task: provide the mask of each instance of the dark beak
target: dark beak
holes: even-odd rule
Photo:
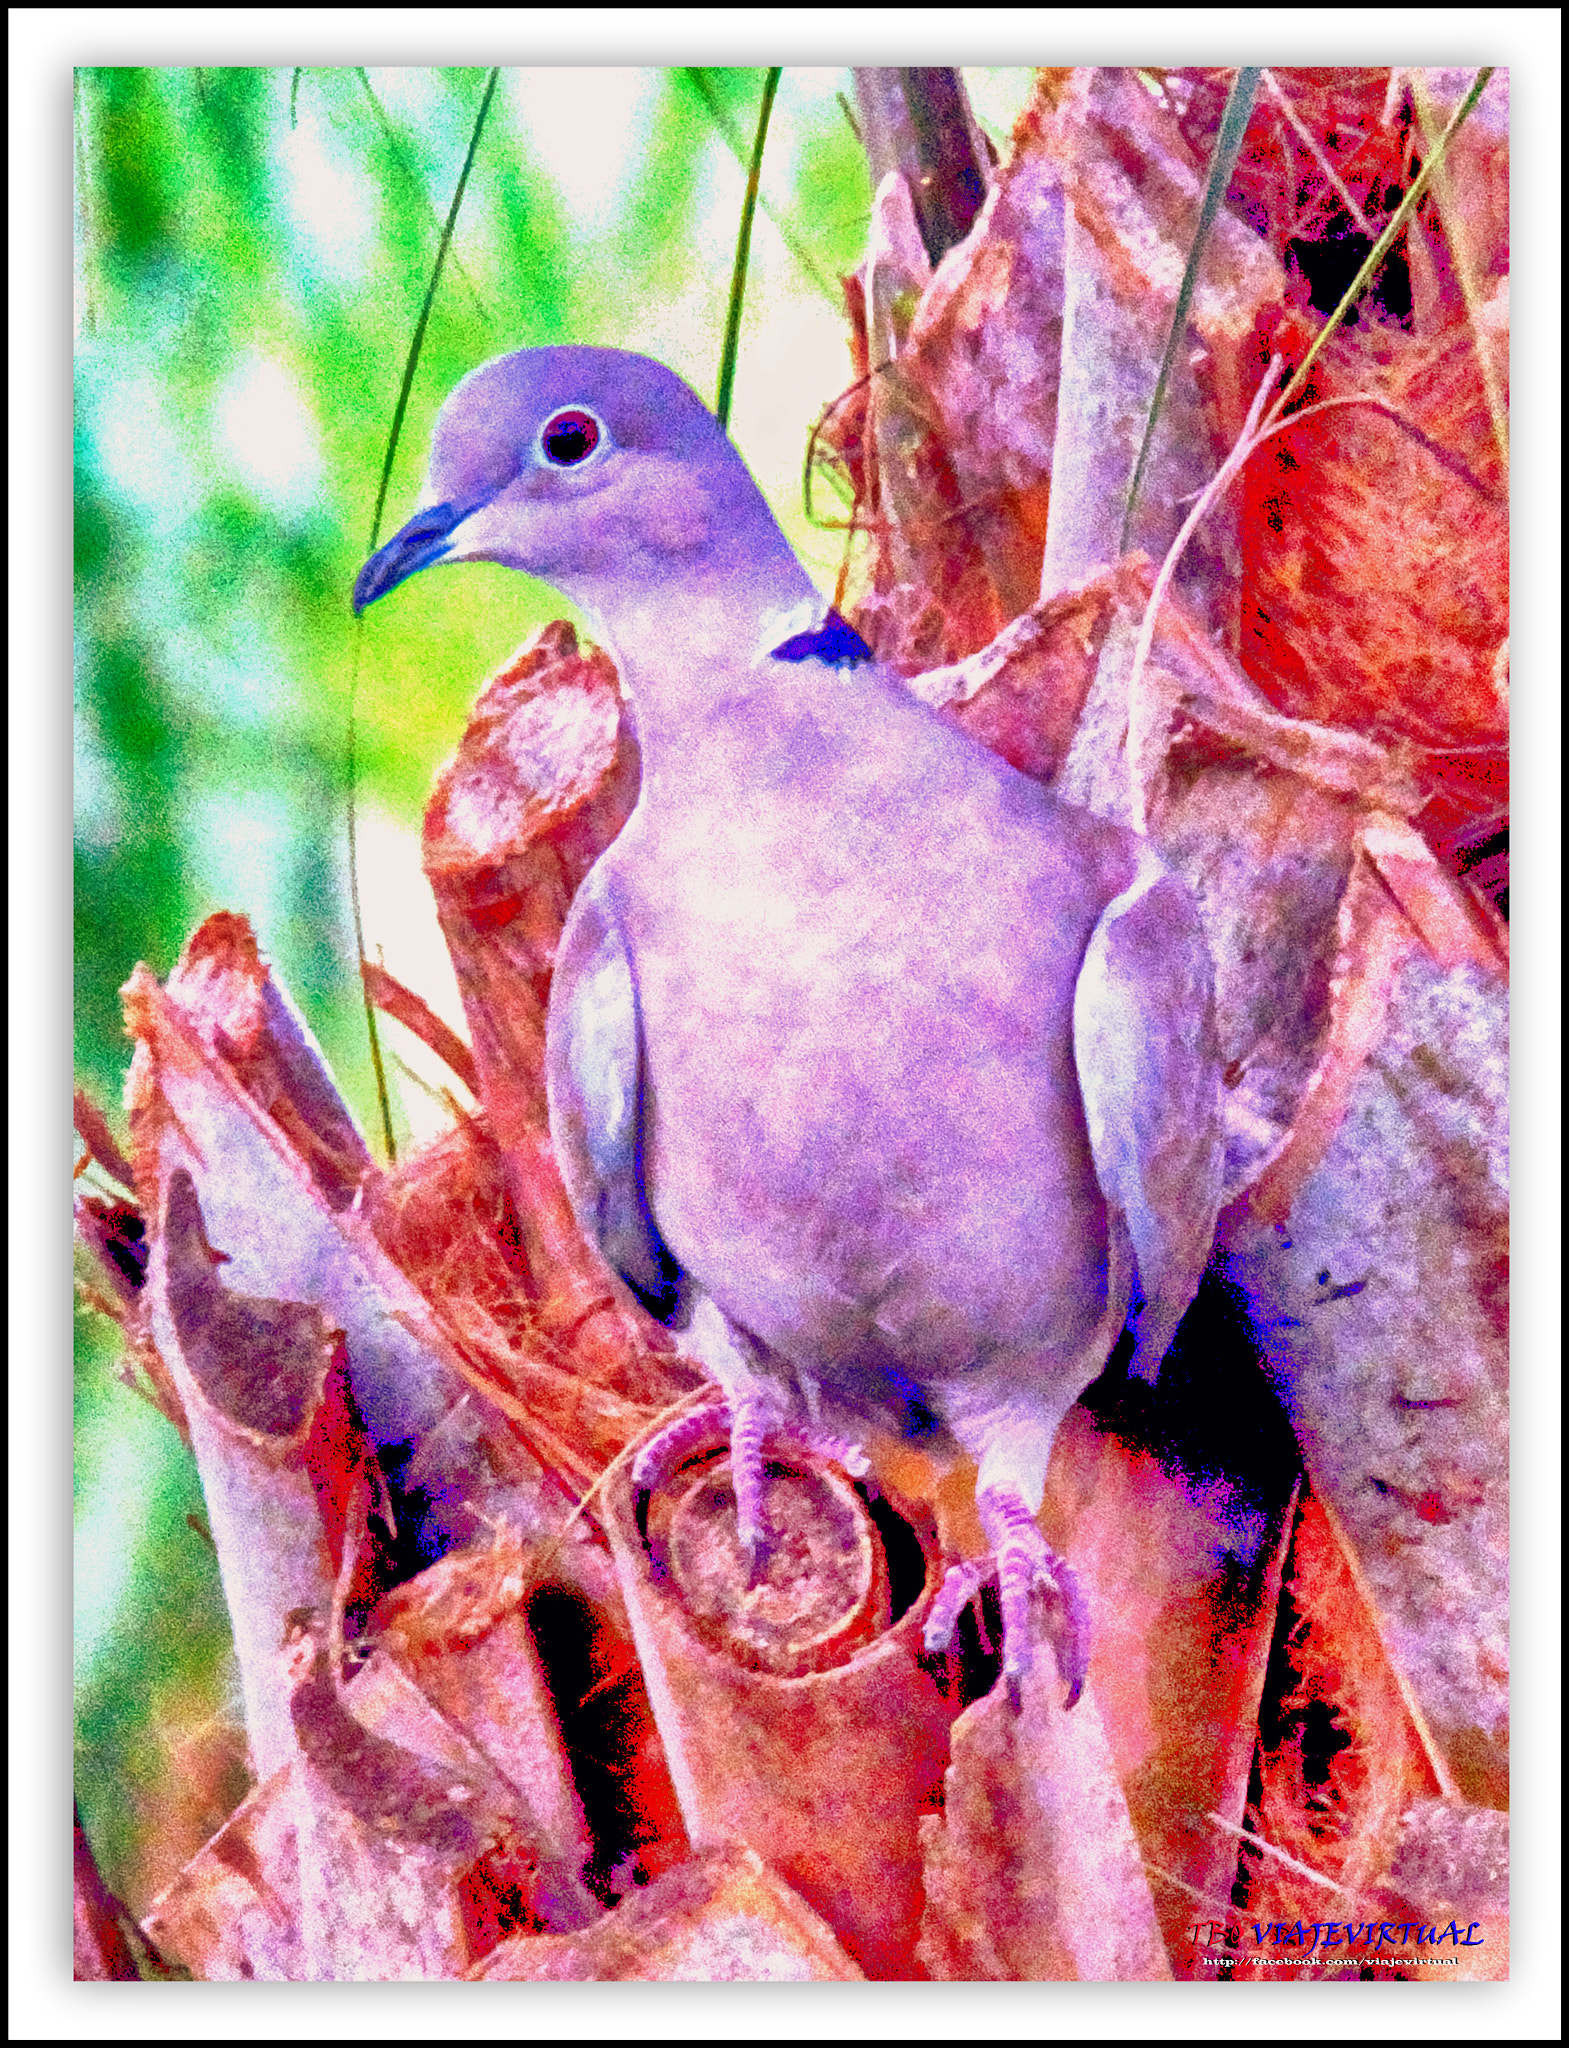
[[[418,512],[364,564],[356,579],[351,600],[356,617],[372,603],[422,569],[442,559],[448,552],[452,532],[474,507],[439,504]]]

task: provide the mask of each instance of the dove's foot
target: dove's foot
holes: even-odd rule
[[[976,1504],[992,1548],[989,1556],[951,1566],[925,1625],[924,1640],[928,1653],[946,1649],[963,1609],[994,1574],[998,1584],[1003,1626],[1003,1675],[1012,1705],[1018,1710],[1022,1677],[1031,1660],[1030,1599],[1035,1590],[1045,1594],[1052,1609],[1046,1630],[1068,1691],[1064,1709],[1072,1709],[1080,1696],[1087,1673],[1090,1632],[1088,1609],[1078,1578],[1066,1561],[1057,1557],[1040,1533],[1024,1499],[1012,1487],[996,1486],[979,1490]]]
[[[731,1422],[729,1405],[716,1394],[716,1398],[678,1417],[648,1439],[637,1452],[631,1471],[632,1485],[641,1498],[663,1486],[687,1458],[710,1441],[717,1430],[729,1433]]]
[[[869,1460],[859,1445],[803,1419],[786,1418],[782,1406],[768,1389],[748,1390],[684,1415],[651,1438],[634,1459],[632,1474],[639,1525],[646,1535],[648,1497],[667,1482],[691,1454],[711,1441],[716,1429],[729,1433],[738,1539],[752,1585],[767,1554],[767,1533],[763,1510],[765,1443],[785,1452],[794,1447],[838,1464],[854,1478],[869,1471]]]

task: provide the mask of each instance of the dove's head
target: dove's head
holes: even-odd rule
[[[678,376],[648,357],[609,349],[566,346],[508,353],[474,370],[449,394],[436,421],[422,509],[362,567],[353,592],[356,614],[421,569],[440,562],[490,561],[541,577],[600,617],[611,619],[651,591],[691,585],[766,584],[794,559],[757,487],[713,415]]]

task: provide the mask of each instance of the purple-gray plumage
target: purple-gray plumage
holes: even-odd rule
[[[494,560],[546,579],[581,606],[614,653],[636,707],[643,779],[636,811],[577,893],[554,966],[546,1055],[552,1136],[582,1227],[642,1302],[678,1329],[725,1396],[743,1542],[754,1555],[765,1530],[761,1445],[771,1433],[805,1434],[849,1459],[863,1430],[921,1426],[934,1449],[971,1453],[1003,1598],[1005,1678],[1013,1692],[1028,1661],[1031,1589],[1059,1600],[1058,1662],[1076,1698],[1088,1654],[1082,1597],[1035,1527],[1052,1443],[1064,1414],[1104,1365],[1139,1287],[1135,1366],[1152,1379],[1209,1258],[1223,1151],[1210,963],[1189,895],[1139,836],[1062,801],[927,710],[826,610],[733,447],[696,395],[657,362],[615,351],[562,347],[500,357],[460,383],[437,420],[425,506],[360,572],[356,610],[436,561]],[[981,1574],[961,1564],[931,1613],[927,1643],[940,1647]],[[678,1432],[644,1449],[636,1476],[651,1485],[681,1452]]]

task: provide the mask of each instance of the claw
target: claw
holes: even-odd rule
[[[715,1430],[729,1431],[731,1418],[729,1405],[723,1399],[695,1408],[660,1430],[643,1445],[634,1459],[631,1475],[632,1485],[642,1499],[645,1517],[647,1497],[665,1483],[692,1452],[711,1437]]]
[[[930,1655],[949,1648],[959,1616],[992,1574],[991,1559],[958,1562],[950,1566],[925,1624],[923,1635],[924,1647]]]
[[[1088,1603],[1079,1577],[1066,1560],[1056,1559],[1054,1568],[1057,1587],[1062,1597],[1064,1613],[1060,1639],[1055,1645],[1059,1671],[1069,1687],[1064,1710],[1070,1710],[1080,1698],[1087,1678],[1091,1629]]]
[[[983,1488],[976,1501],[993,1548],[989,1557],[954,1564],[949,1570],[924,1627],[924,1643],[929,1654],[948,1647],[960,1613],[990,1577],[996,1575],[1003,1618],[1003,1679],[1012,1711],[1020,1711],[1023,1675],[1031,1664],[1031,1597],[1038,1589],[1061,1603],[1060,1621],[1048,1633],[1067,1692],[1063,1710],[1071,1710],[1081,1696],[1087,1674],[1090,1631],[1088,1608],[1079,1580],[1067,1562],[1057,1557],[1040,1533],[1023,1499],[1010,1488]]]
[[[756,1586],[770,1553],[764,1504],[764,1443],[777,1436],[841,1465],[854,1478],[870,1472],[870,1461],[860,1445],[810,1423],[786,1422],[771,1388],[748,1386],[730,1396],[692,1411],[656,1434],[637,1454],[631,1471],[638,1528],[646,1549],[649,1543],[648,1513],[651,1494],[668,1481],[692,1452],[711,1440],[716,1428],[729,1434],[732,1478],[735,1493],[738,1544],[745,1569],[747,1590]]]
[[[755,1586],[760,1565],[766,1557],[763,1499],[764,1477],[762,1450],[765,1435],[777,1426],[777,1417],[770,1401],[749,1391],[731,1401],[731,1470],[736,1506],[737,1536],[746,1568],[747,1590]]]

